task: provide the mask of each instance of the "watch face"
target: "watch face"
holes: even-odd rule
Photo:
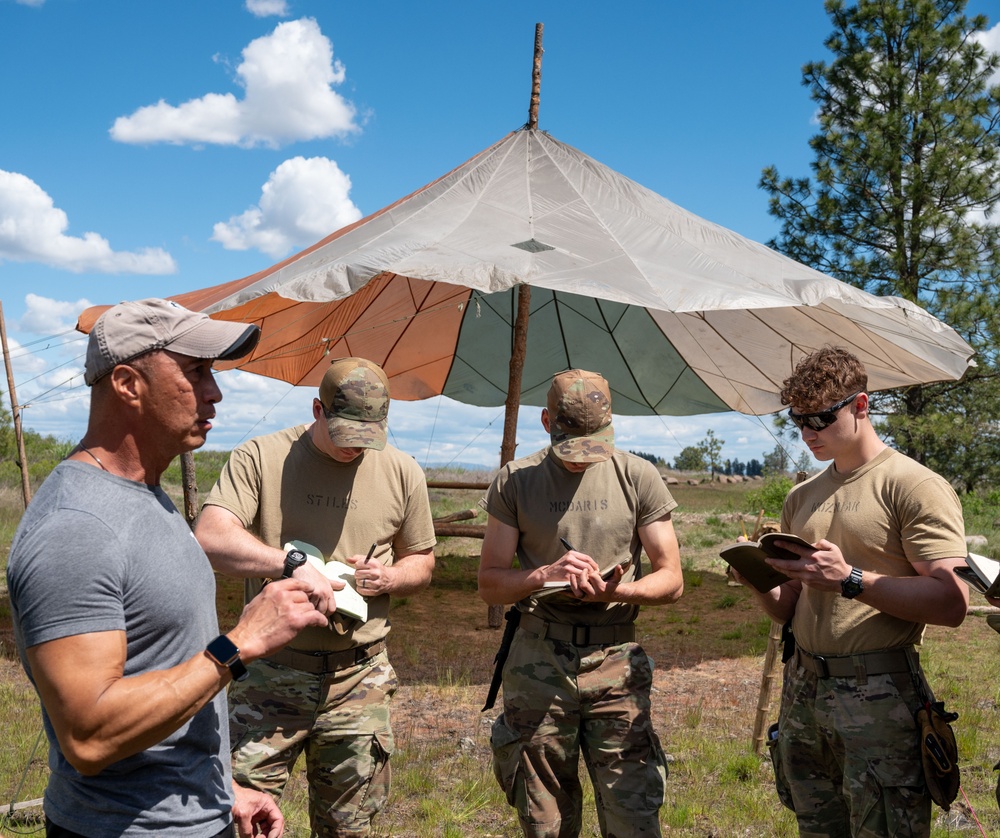
[[[847,598],[853,598],[859,595],[863,591],[862,576],[861,571],[856,568],[852,568],[851,574],[841,582],[842,595]]]
[[[303,551],[296,549],[291,549],[286,555],[282,578],[290,578],[293,572],[298,568],[305,564],[307,560],[307,556]]]
[[[207,645],[207,650],[212,657],[221,665],[226,665],[226,662],[239,654],[239,650],[236,646],[226,635],[221,635]]]

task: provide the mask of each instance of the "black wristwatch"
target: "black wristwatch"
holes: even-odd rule
[[[862,570],[856,567],[852,567],[849,576],[841,581],[842,597],[849,599],[853,599],[863,592],[864,588],[862,582]]]
[[[248,677],[248,670],[240,658],[240,649],[225,635],[221,635],[207,645],[206,651],[210,658],[217,664],[228,668],[232,675],[234,681],[242,681]]]
[[[291,549],[286,555],[282,576],[279,578],[286,579],[291,578],[295,570],[305,564],[307,560],[307,556],[303,551],[296,549]]]

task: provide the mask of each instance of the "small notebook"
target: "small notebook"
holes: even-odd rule
[[[308,543],[296,540],[288,542],[284,545],[284,550],[298,549],[305,553],[309,562],[316,567],[330,580],[338,579],[345,582],[344,589],[333,591],[337,612],[354,618],[365,623],[368,618],[368,601],[356,590],[355,568],[340,561],[325,561],[319,549]]]

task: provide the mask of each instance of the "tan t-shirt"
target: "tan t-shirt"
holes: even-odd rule
[[[381,452],[369,449],[351,463],[341,463],[320,452],[302,425],[253,439],[236,448],[204,504],[223,507],[235,514],[246,528],[268,545],[281,548],[287,541],[298,540],[315,545],[328,560],[343,560],[352,555],[367,554],[373,542],[378,545],[372,560],[391,565],[395,556],[427,550],[436,544],[424,473],[413,458],[388,445]],[[305,651],[336,651],[377,641],[389,633],[389,595],[368,598],[369,620],[363,624],[348,618],[346,635],[333,629],[307,628],[288,646]],[[261,588],[262,580],[247,580],[246,596],[251,599]]]
[[[659,519],[677,506],[655,467],[645,459],[620,451],[580,473],[569,472],[548,448],[504,466],[479,504],[492,516],[519,531],[517,555],[521,569],[532,569],[555,562],[566,552],[559,539],[564,537],[574,548],[594,558],[601,567],[633,558],[622,581],[634,580],[642,548],[637,529]],[[531,596],[517,603],[521,610],[554,622],[582,625],[624,624],[634,621],[639,606],[621,603],[582,603],[570,595],[556,594],[538,598]]]
[[[791,489],[782,513],[782,531],[797,534],[812,543],[824,538],[839,546],[849,565],[889,576],[916,576],[915,563],[965,556],[967,552],[962,507],[954,490],[943,478],[896,450],[889,448],[855,471],[840,475],[832,465],[811,479]],[[879,611],[859,601],[845,599],[837,592],[821,592],[803,585],[791,626],[797,643],[813,654],[840,655],[920,643],[925,624],[905,621]]]

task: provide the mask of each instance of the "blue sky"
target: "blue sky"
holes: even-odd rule
[[[91,304],[174,294],[250,275],[436,178],[527,121],[535,24],[545,23],[539,127],[691,211],[759,242],[777,231],[757,184],[762,167],[773,164],[785,175],[808,175],[815,108],[800,80],[803,63],[826,56],[822,42],[832,29],[819,0],[722,0],[616,3],[507,1],[503,3],[301,0],[135,2],[124,0],[0,0],[0,260],[0,293],[25,427],[70,440],[85,430],[88,395],[81,376],[85,339],[72,331],[78,313]],[[423,462],[497,463],[504,412],[434,399],[415,403],[394,402],[389,416],[394,443]],[[698,417],[615,418],[620,446],[671,459],[714,429],[726,458],[760,459],[775,446],[769,419],[717,413]],[[244,438],[309,419],[313,392],[239,372],[219,376],[225,396],[208,446],[228,449]],[[518,427],[518,453],[528,453],[546,443],[535,408],[524,408]],[[1000,18],[1000,3],[972,0],[967,11]],[[1000,51],[999,26],[987,33],[988,46]]]

